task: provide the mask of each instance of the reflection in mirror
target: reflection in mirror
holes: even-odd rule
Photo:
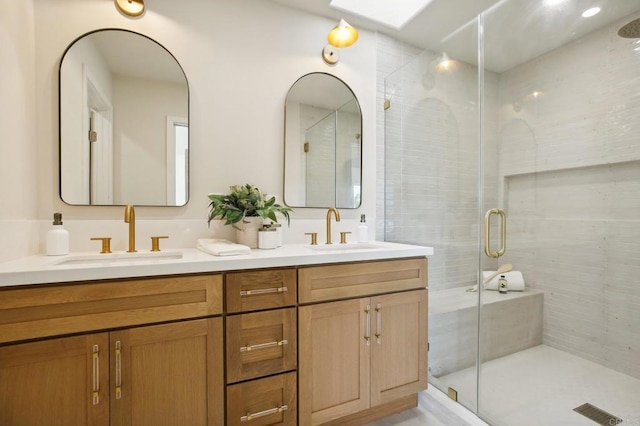
[[[117,205],[180,206],[186,204],[188,197],[189,154],[188,85],[182,68],[170,52],[153,40],[140,34],[124,30],[106,29],[92,32],[79,37],[68,47],[62,58],[59,76],[60,100],[60,196],[64,202],[74,205]]]
[[[334,76],[324,73],[310,73],[297,80],[289,91],[285,103],[285,155],[284,202],[291,207],[344,208],[357,208],[361,205],[362,133],[362,117],[358,101],[349,87],[342,81]]]

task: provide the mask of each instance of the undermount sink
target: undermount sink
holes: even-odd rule
[[[158,251],[156,252],[112,253],[96,254],[69,255],[54,264],[57,266],[80,265],[99,264],[103,265],[112,264],[127,264],[150,263],[155,263],[170,260],[181,259],[184,253],[177,251]]]
[[[313,250],[320,251],[340,251],[349,250],[347,251],[356,250],[367,250],[380,249],[384,247],[380,245],[373,243],[349,243],[347,244],[333,244],[313,245],[309,247]]]

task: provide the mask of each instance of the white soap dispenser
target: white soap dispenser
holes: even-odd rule
[[[361,214],[360,223],[358,226],[357,231],[357,242],[361,243],[365,243],[369,241],[368,232],[368,227],[366,223],[365,216],[365,214]]]
[[[58,255],[65,255],[69,253],[69,232],[63,228],[62,215],[61,213],[54,213],[53,228],[47,232],[46,239],[46,254],[55,256]]]

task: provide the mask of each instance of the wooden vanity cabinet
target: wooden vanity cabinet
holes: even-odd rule
[[[100,328],[108,331],[0,346],[0,424],[4,426],[74,425],[174,425],[179,424],[214,426],[224,425],[223,335],[222,326],[222,275],[203,275],[96,283],[25,287],[0,291],[0,328],[8,332],[2,340],[23,340],[34,337],[68,334],[72,330],[90,331],[99,328],[95,318],[91,318],[91,308],[102,322]],[[162,320],[174,321],[151,325],[137,324]],[[208,313],[208,318],[190,319]],[[119,327],[128,323],[136,327]]]
[[[408,260],[331,266],[327,269],[315,267],[306,271],[300,268],[301,282],[312,283],[322,300],[326,294],[339,294],[344,297],[354,296],[371,291],[366,284],[380,293],[383,280],[392,281],[391,287],[406,289],[390,293],[299,306],[299,425],[337,424],[360,424],[417,405],[416,394],[427,387],[427,299],[426,280],[426,258]],[[332,289],[330,283],[342,283],[341,288]],[[390,276],[386,270],[401,272]],[[299,288],[300,297],[306,292]],[[314,291],[305,291],[313,297]]]
[[[78,425],[97,426],[209,426],[250,424],[255,425],[359,425],[417,405],[417,392],[427,387],[427,323],[426,258],[400,259],[148,278],[125,279],[31,286],[0,289],[0,426]]]

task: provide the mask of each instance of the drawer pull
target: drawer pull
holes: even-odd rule
[[[99,371],[99,345],[93,345],[92,352],[92,370],[93,378],[92,395],[92,399],[93,405],[98,405],[100,400],[99,395],[100,388],[99,379],[100,376]]]
[[[282,406],[262,411],[255,413],[248,413],[240,418],[241,423],[242,422],[250,421],[253,419],[273,414],[282,412],[288,410],[288,406],[286,405],[282,405]]]
[[[260,295],[276,293],[280,293],[287,292],[288,288],[285,286],[283,287],[272,288],[258,289],[252,290],[240,291],[240,296],[242,297],[254,295]]]
[[[116,367],[115,376],[115,393],[116,399],[121,399],[122,395],[122,354],[121,341],[115,341],[115,354],[116,358],[115,361]]]
[[[382,308],[381,304],[377,304],[376,309],[375,307],[376,315],[376,333],[375,335],[377,344],[381,344],[382,324]]]
[[[365,316],[366,314],[365,321],[365,334],[364,338],[367,346],[370,346],[371,330],[371,306],[367,305],[365,311],[364,309]]]
[[[253,350],[260,349],[270,348],[273,347],[282,346],[288,344],[288,340],[285,339],[285,340],[269,342],[270,343],[265,343],[254,345],[249,345],[241,347],[240,348],[240,352],[249,352]]]

